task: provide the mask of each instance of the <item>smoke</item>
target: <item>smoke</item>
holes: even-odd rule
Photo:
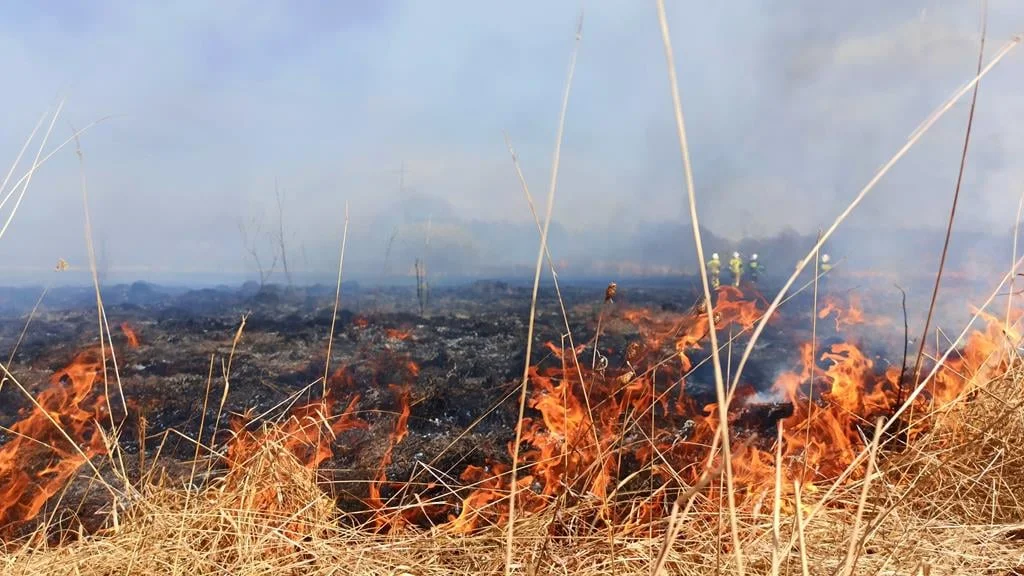
[[[109,1],[66,3],[59,12],[29,3],[0,8],[0,60],[12,86],[0,95],[7,122],[0,136],[0,158],[13,159],[40,113],[62,95],[69,98],[54,140],[108,113],[118,115],[85,135],[83,147],[94,225],[103,234],[105,266],[110,279],[215,277],[227,280],[257,275],[236,223],[260,216],[275,229],[274,181],[284,190],[288,260],[298,279],[333,277],[346,201],[353,219],[345,268],[367,279],[409,272],[418,257],[437,275],[487,275],[521,271],[535,259],[538,233],[504,146],[503,130],[515,144],[537,205],[544,206],[559,103],[579,6],[535,0],[500,6],[462,0],[439,6],[411,1],[390,3],[186,2],[157,6]],[[871,1],[839,5],[803,0],[772,5],[754,3],[669,6],[702,220],[710,250],[761,249],[774,267],[787,269],[924,118],[974,73],[981,10],[977,2]],[[553,255],[571,273],[677,273],[697,266],[687,228],[681,167],[654,7],[648,3],[610,0],[586,5],[584,35],[570,108],[551,241]],[[839,257],[888,270],[935,267],[940,246],[932,241],[948,214],[968,109],[962,102],[893,170],[828,247]],[[1016,119],[1023,117],[1021,55],[1016,53],[982,83],[954,244],[954,261],[965,267],[976,259],[1009,262],[1007,239],[1024,177],[1018,162],[1024,147]],[[77,158],[70,151],[58,155],[36,178],[14,225],[0,244],[0,267],[13,282],[51,268],[61,256],[80,267],[86,264]],[[1024,27],[1024,6],[1012,0],[990,0],[988,55]]]

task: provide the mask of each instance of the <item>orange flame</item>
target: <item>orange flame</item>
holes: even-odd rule
[[[126,338],[128,346],[131,348],[138,348],[140,344],[140,340],[136,331],[128,322],[123,322],[120,327]]]
[[[892,324],[891,319],[883,317],[870,316],[864,312],[859,295],[852,293],[845,307],[839,299],[833,296],[826,297],[824,305],[818,313],[818,319],[824,319],[833,314],[836,330],[840,331],[853,326],[862,326],[883,327]]]
[[[97,422],[106,417],[106,406],[102,396],[93,393],[94,384],[102,380],[103,366],[99,351],[89,351],[80,354],[65,368],[55,373],[50,380],[50,385],[37,395],[38,407],[32,409],[26,417],[11,426],[12,439],[0,448],[0,531],[7,532],[36,517],[48,500],[66,485],[88,458],[107,453]],[[68,440],[68,436],[82,451],[76,450]],[[68,435],[62,434],[57,425]]]
[[[402,386],[390,385],[391,390],[395,394],[399,404],[399,413],[392,431],[389,436],[389,443],[379,465],[376,480],[369,485],[369,493],[368,502],[371,508],[377,511],[374,521],[378,529],[388,526],[394,529],[400,527],[401,523],[399,517],[389,517],[384,513],[385,504],[381,496],[381,487],[387,480],[387,468],[391,463],[395,446],[403,440],[408,433],[408,420],[411,413],[410,402],[410,388],[407,384]],[[418,375],[418,368],[414,363],[409,362],[410,367],[415,367]]]
[[[389,328],[385,330],[385,331],[388,338],[390,339],[402,341],[408,340],[412,334],[412,330],[402,330]]]
[[[620,317],[635,324],[640,340],[620,365],[595,372],[575,361],[586,345],[573,350],[547,343],[554,359],[529,369],[531,414],[522,420],[522,445],[507,447],[518,454],[522,473],[516,482],[517,505],[524,515],[539,512],[563,498],[592,499],[596,517],[634,528],[664,513],[671,498],[662,490],[639,506],[614,501],[635,470],[646,467],[652,483],[677,484],[680,478],[695,479],[703,473],[717,425],[717,408],[686,394],[686,378],[704,350],[709,328],[707,312],[668,313],[627,308]],[[900,368],[882,368],[852,340],[817,349],[809,342],[794,346],[794,364],[769,382],[753,383],[792,404],[792,414],[782,421],[783,475],[814,491],[821,482],[834,479],[853,463],[875,418],[890,415],[907,396],[899,390]],[[34,517],[85,461],[50,423],[51,414],[90,457],[105,451],[96,421],[107,416],[104,403],[92,391],[103,370],[96,354],[85,354],[55,376],[50,387],[38,396],[42,407],[12,427],[16,437],[0,448],[0,527]],[[330,458],[337,433],[369,425],[354,415],[360,398],[353,395],[340,416],[334,416],[334,390],[353,384],[352,376],[340,369],[329,379],[332,385],[326,398],[293,409],[285,422],[250,433],[242,420],[234,420],[227,455],[229,467],[236,469],[268,442],[277,442],[313,470]],[[931,413],[1002,373],[1021,335],[992,315],[981,314],[988,326],[971,334],[963,350],[944,364],[914,406],[916,415]],[[483,466],[468,466],[459,477],[466,491],[456,509],[449,508],[447,529],[459,534],[508,520],[509,467],[506,463],[490,462]],[[411,386],[420,368],[409,359],[398,361],[405,383],[389,386],[400,407],[366,500],[378,529],[398,530],[411,519],[401,513],[389,513],[383,492],[395,448],[408,436]],[[776,460],[771,436],[762,440],[753,432],[736,443],[731,458],[741,504],[754,509],[774,484]],[[722,287],[712,314],[717,328],[749,329],[762,314],[758,299],[749,300],[735,287]],[[835,315],[837,328],[886,326],[887,319],[868,316],[854,297],[847,305],[828,299],[818,318]],[[750,385],[736,391],[728,421],[735,426],[761,395]],[[784,482],[785,506],[791,506],[789,482]],[[925,425],[917,422],[909,435],[919,434]],[[1024,313],[1016,310],[1010,317],[1015,323]]]
[[[242,466],[268,442],[278,442],[307,468],[315,469],[333,455],[332,446],[334,437],[344,431],[368,427],[367,423],[355,416],[360,398],[355,394],[340,416],[331,416],[336,402],[330,389],[326,397],[292,409],[287,419],[279,424],[265,427],[258,432],[246,431],[246,419],[236,418],[230,424],[234,434],[228,445],[227,458],[229,467]]]
[[[653,496],[639,507],[633,502],[620,508],[607,500],[626,471],[623,462],[633,460],[632,468],[648,465],[652,477],[671,484],[681,475],[695,479],[701,475],[718,422],[715,404],[695,411],[695,402],[681,392],[693,362],[689,356],[704,346],[708,329],[707,313],[672,314],[627,308],[620,317],[637,325],[644,350],[664,352],[666,344],[680,360],[674,371],[660,361],[659,381],[644,363],[651,354],[626,354],[630,364],[619,371],[609,368],[600,374],[570,363],[571,356],[553,343],[546,344],[562,367],[530,367],[530,406],[539,415],[524,417],[519,462],[524,473],[516,489],[524,513],[536,512],[567,494],[592,498],[601,503],[596,513],[613,519],[621,526],[636,526],[666,511],[663,498]],[[772,389],[792,405],[792,415],[783,419],[783,475],[789,480],[799,478],[809,492],[843,472],[857,457],[876,417],[891,415],[911,389],[900,391],[900,368],[894,365],[883,370],[853,342],[838,343],[817,351],[808,342],[796,346],[798,364],[774,379]],[[960,358],[951,358],[938,372],[928,393],[916,399],[919,415],[951,401],[1005,368],[1008,355],[1006,341],[1019,342],[1020,335],[1007,329],[998,319],[987,315],[988,328],[971,335]],[[447,527],[461,534],[507,519],[509,485],[505,466],[492,463],[487,467],[469,466],[460,477],[469,490]],[[770,439],[760,442],[755,436],[735,444],[732,461],[741,502],[753,508],[770,493],[775,480],[776,457]],[[716,326],[752,327],[762,313],[755,301],[743,300],[743,292],[731,287],[721,288],[714,311]],[[866,315],[855,297],[844,307],[836,300],[828,300],[822,318],[835,313],[839,327],[883,327],[890,320]],[[749,387],[736,392],[729,417],[731,423],[745,414],[745,406],[759,396]],[[668,412],[663,377],[681,389],[673,412]],[[688,422],[662,423],[651,437],[651,411],[664,417],[683,416]],[[623,439],[632,435],[651,440],[630,446]],[[784,507],[792,510],[791,488],[784,488]]]

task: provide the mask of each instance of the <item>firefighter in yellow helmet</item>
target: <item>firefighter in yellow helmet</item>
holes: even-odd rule
[[[713,290],[718,288],[720,285],[721,264],[718,253],[713,253],[710,260],[706,264],[710,283]]]
[[[763,268],[758,260],[758,256],[755,252],[751,257],[748,267],[750,272],[750,279],[752,283],[757,283],[762,272],[763,272]]]
[[[822,254],[820,261],[820,271],[823,275],[828,273],[832,269],[832,265],[828,254]]]
[[[733,286],[739,287],[743,272],[744,266],[741,258],[739,252],[734,252],[729,263],[729,268],[733,278]]]

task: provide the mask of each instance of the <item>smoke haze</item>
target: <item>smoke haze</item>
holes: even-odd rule
[[[5,119],[0,136],[0,159],[12,161],[41,114],[66,95],[67,103],[50,142],[64,141],[74,127],[116,114],[83,136],[82,145],[99,258],[106,269],[129,279],[203,274],[228,280],[256,274],[244,237],[257,238],[265,267],[273,250],[266,234],[278,230],[277,181],[290,268],[308,277],[331,278],[335,267],[346,201],[352,214],[346,269],[355,276],[374,277],[409,273],[416,258],[426,257],[433,272],[462,275],[510,273],[533,265],[538,235],[505,147],[503,130],[514,143],[538,206],[544,206],[558,113],[579,7],[576,3],[386,2],[221,2],[131,3],[110,1],[9,3],[0,8],[0,60],[8,82],[0,97]],[[791,254],[808,248],[816,230],[825,227],[933,109],[974,74],[979,37],[980,3],[961,1],[668,3],[703,224],[711,235],[708,251],[753,245],[749,238],[775,238],[777,269],[792,268]],[[569,111],[551,243],[555,259],[576,272],[692,270],[694,263],[680,159],[654,2],[610,1],[587,2],[582,43]],[[935,266],[940,246],[890,234],[933,238],[948,214],[968,110],[966,98],[884,179],[829,249],[864,266]],[[973,242],[990,233],[1008,237],[1023,187],[1023,54],[1013,54],[982,82],[957,225],[954,248],[964,266],[976,257],[1009,262],[1009,244]],[[79,267],[87,265],[78,161],[71,147],[58,154],[34,179],[14,224],[0,243],[0,268],[12,283],[46,270],[62,257]],[[987,57],[1024,28],[1024,5],[1016,0],[990,0]]]

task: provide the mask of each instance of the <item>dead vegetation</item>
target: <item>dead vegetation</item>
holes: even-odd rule
[[[743,502],[736,514],[748,573],[867,574],[1019,574],[1024,563],[1024,476],[1019,473],[1024,462],[1024,371],[1014,368],[933,415],[930,429],[902,451],[877,450],[876,475],[832,486],[791,492],[796,498]],[[317,481],[317,471],[296,459],[286,447],[288,437],[264,434],[248,458],[208,485],[190,489],[155,478],[135,488],[116,524],[96,534],[47,543],[45,524],[24,541],[10,543],[0,558],[4,575],[218,574],[472,574],[501,572],[505,556],[503,527],[484,528],[466,535],[441,527],[430,529],[406,527],[384,533],[371,523],[344,516]],[[581,501],[571,506],[556,505],[517,520],[512,572],[527,574],[650,574],[665,540],[666,518],[603,527],[592,520],[603,503]],[[663,557],[667,574],[736,573],[729,534],[718,499],[700,491],[674,518],[680,536]],[[637,496],[637,514],[646,498]]]
[[[519,395],[519,416],[510,465],[467,466],[457,479],[424,463],[425,484],[406,483],[399,499],[381,496],[393,447],[405,438],[410,411],[407,387],[393,388],[401,403],[377,478],[371,482],[364,513],[341,512],[319,469],[341,431],[363,425],[354,411],[359,398],[349,398],[340,416],[330,407],[325,366],[323,401],[281,409],[282,417],[256,431],[217,418],[200,425],[234,430],[226,445],[203,446],[198,439],[187,483],[158,473],[132,477],[126,472],[112,400],[119,398],[127,413],[96,278],[101,340],[106,332],[114,373],[108,377],[107,347],[79,379],[53,381],[54,404],[36,401],[31,422],[4,445],[7,470],[26,471],[20,446],[61,449],[58,478],[52,465],[32,471],[44,488],[29,491],[35,512],[60,493],[71,469],[112,494],[101,530],[87,531],[62,517],[43,515],[27,534],[7,538],[0,554],[0,571],[13,576],[159,574],[255,576],[261,574],[775,574],[1024,574],[1024,379],[1016,321],[989,319],[989,328],[962,348],[954,342],[903,402],[902,379],[894,404],[891,373],[877,375],[852,346],[825,352],[835,369],[824,407],[814,403],[816,350],[812,342],[803,373],[792,373],[789,386],[774,385],[793,403],[795,413],[780,422],[776,442],[758,444],[730,433],[730,406],[743,391],[739,377],[764,326],[833,231],[923,134],[1018,43],[1014,40],[921,126],[831,225],[765,311],[721,295],[715,305],[703,271],[704,306],[683,332],[671,335],[680,382],[692,368],[687,354],[710,337],[717,402],[696,413],[680,431],[655,430],[654,407],[665,401],[655,375],[668,361],[606,373],[581,368],[578,357],[587,346],[556,349],[563,367],[544,371],[530,364],[537,289],[545,258],[558,163],[556,154],[538,254],[523,380],[509,396]],[[704,260],[678,84],[663,3],[658,3],[699,262]],[[723,375],[717,333],[721,321],[739,324],[752,335],[733,375]],[[229,356],[220,360],[224,396],[204,399],[224,407],[240,327]],[[422,316],[427,304],[426,271],[417,261],[419,308]],[[278,259],[264,266],[248,238],[246,244],[265,283]],[[444,521],[434,522],[438,507],[444,515],[449,496],[461,503]],[[3,366],[4,377],[31,398],[18,379]],[[23,496],[0,493],[0,506]],[[50,431],[42,447],[35,431]],[[28,482],[7,482],[25,491]],[[93,397],[94,381],[105,388]],[[1000,285],[1016,274],[1019,261]]]

